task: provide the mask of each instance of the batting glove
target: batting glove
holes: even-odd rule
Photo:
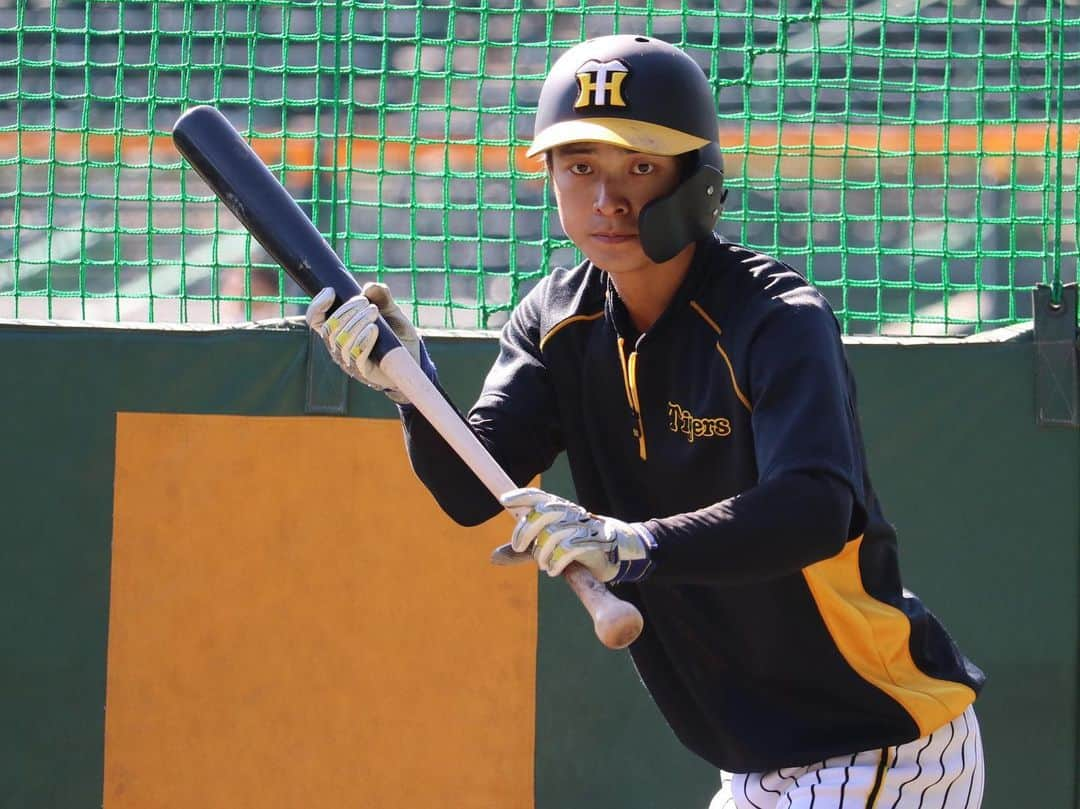
[[[615,583],[640,581],[651,569],[651,554],[657,543],[644,525],[591,514],[576,504],[538,489],[526,488],[509,491],[500,498],[502,505],[520,517],[509,544],[514,551],[520,553],[530,549],[539,567],[553,577],[560,575],[570,563],[577,562],[587,567],[599,581]]]
[[[369,357],[378,337],[376,322],[380,314],[416,362],[420,362],[420,337],[411,322],[394,301],[388,287],[384,284],[366,283],[360,294],[347,301],[327,319],[327,311],[335,299],[333,288],[324,288],[313,298],[306,311],[305,319],[309,327],[320,335],[334,361],[346,374],[368,386],[384,393],[396,403],[405,404],[408,400]]]

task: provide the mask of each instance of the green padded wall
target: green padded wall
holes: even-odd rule
[[[1077,806],[1078,623],[1080,600],[1080,431],[1035,428],[1033,348],[1029,333],[1005,342],[850,343],[872,471],[887,514],[898,527],[906,582],[943,618],[963,647],[991,676],[979,706],[989,766],[986,809],[1022,806]],[[0,683],[6,720],[0,727],[0,790],[5,806],[77,809],[101,806],[115,419],[116,411],[296,416],[304,415],[309,341],[301,325],[210,330],[150,330],[0,323],[0,360],[7,413],[1,477],[7,511],[0,551],[0,588],[9,620],[0,623]],[[596,644],[577,604],[559,583],[540,582],[536,688],[535,807],[705,807],[716,785],[716,773],[681,749],[645,694],[625,654],[608,652]],[[496,350],[491,339],[446,335],[428,339],[443,380],[458,405],[469,405]],[[352,382],[346,411],[349,416],[392,418],[395,410],[381,397]],[[545,487],[573,495],[562,460],[545,477]]]

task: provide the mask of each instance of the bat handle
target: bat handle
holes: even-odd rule
[[[403,347],[394,347],[382,357],[380,368],[391,378],[395,385],[425,417],[485,486],[496,498],[517,487]],[[642,616],[635,606],[616,597],[584,567],[576,563],[569,566],[563,576],[592,618],[597,636],[607,648],[621,649],[633,642],[642,630],[644,623]]]

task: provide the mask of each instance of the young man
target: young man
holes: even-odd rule
[[[984,678],[917,598],[900,585],[895,534],[883,516],[867,473],[851,378],[835,318],[823,297],[789,266],[714,235],[723,182],[714,97],[704,74],[685,53],[653,38],[618,36],[585,41],[560,57],[542,87],[530,155],[544,155],[564,230],[587,258],[579,267],[552,271],[517,307],[502,334],[500,354],[467,420],[480,439],[519,485],[548,468],[559,452],[568,453],[578,504],[535,489],[516,489],[497,502],[368,360],[379,310],[434,380],[434,369],[411,325],[383,287],[372,285],[326,320],[333,293],[327,289],[313,300],[307,318],[343,369],[399,401],[413,467],[447,513],[463,524],[479,524],[505,506],[522,513],[505,556],[528,553],[551,576],[577,560],[642,611],[646,630],[629,649],[640,676],[676,734],[689,749],[726,772],[715,807],[848,809],[859,807],[978,808],[983,792],[983,755],[972,704]]]

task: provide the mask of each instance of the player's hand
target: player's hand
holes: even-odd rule
[[[553,577],[560,575],[572,561],[586,566],[599,581],[608,582],[638,581],[646,575],[651,566],[651,552],[657,544],[644,525],[591,514],[577,504],[535,488],[511,490],[500,498],[502,505],[519,516],[509,545],[517,553],[530,550],[539,567]]]
[[[321,336],[333,360],[347,374],[368,386],[381,391],[398,404],[408,401],[369,356],[378,336],[376,321],[380,314],[416,361],[420,362],[420,338],[412,323],[395,303],[387,285],[368,282],[362,289],[362,293],[350,299],[327,319],[327,312],[336,297],[332,288],[324,288],[314,297],[306,310],[305,319],[309,327]]]

